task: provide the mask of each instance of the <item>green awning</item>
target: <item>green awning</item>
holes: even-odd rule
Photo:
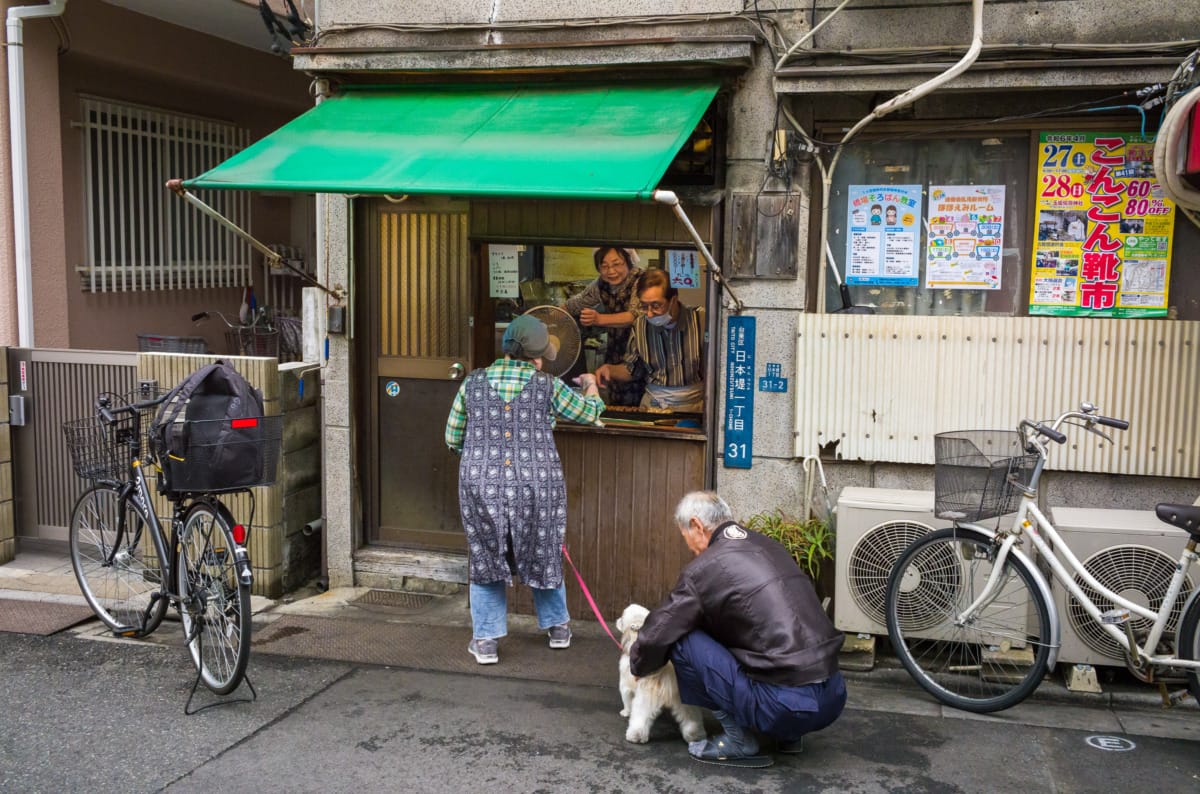
[[[185,187],[360,194],[421,194],[622,199],[649,198],[670,163],[694,129],[716,93],[716,84],[632,84],[617,85],[525,86],[465,85],[406,88],[354,88],[331,98],[202,175],[184,182]]]

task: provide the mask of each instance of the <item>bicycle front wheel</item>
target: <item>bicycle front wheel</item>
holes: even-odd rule
[[[243,678],[249,658],[251,626],[250,587],[240,583],[235,558],[235,544],[229,519],[224,511],[206,503],[197,503],[187,512],[178,539],[178,585],[180,609],[187,647],[203,683],[217,695],[227,694],[237,688]]]
[[[995,567],[997,547],[985,533],[954,527],[927,534],[909,546],[894,566],[889,579],[886,608],[889,635],[897,656],[916,681],[939,701],[962,710],[983,713],[1005,709],[1022,701],[1039,685],[1047,670],[1051,639],[1048,606],[1028,565],[1008,554],[989,598],[968,614],[966,610],[980,597]]]
[[[69,529],[69,545],[72,567],[83,596],[98,618],[114,631],[139,636],[153,632],[162,621],[167,607],[167,598],[154,598],[163,580],[162,561],[158,559],[146,518],[128,501],[122,502],[118,491],[110,486],[96,485],[84,493],[75,503]]]

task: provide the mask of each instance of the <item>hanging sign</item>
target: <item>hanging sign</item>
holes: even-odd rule
[[[1165,197],[1153,173],[1153,141],[1135,133],[1043,133],[1040,137],[1036,213],[1036,241],[1033,246],[1030,315],[1133,317],[1166,316],[1174,220],[1174,203]]]
[[[670,286],[678,288],[694,288],[700,286],[699,269],[699,256],[696,251],[682,250],[667,250],[668,271],[670,279]]]
[[[519,298],[519,247],[515,245],[488,244],[489,270],[489,296],[493,298]]]
[[[752,458],[755,336],[756,325],[754,316],[729,316],[727,347],[723,461],[726,468],[750,468]]]
[[[967,289],[998,290],[1001,286],[1001,275],[1005,196],[1005,185],[931,186],[929,190],[929,208],[926,262],[925,287],[933,289]]]
[[[847,284],[858,285],[913,286],[918,285],[918,242],[920,238],[919,224],[922,214],[922,187],[918,185],[890,185],[878,186],[850,185],[848,200],[846,267],[845,280]]]

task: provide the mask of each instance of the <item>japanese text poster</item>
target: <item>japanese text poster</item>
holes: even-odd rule
[[[699,254],[693,250],[673,250],[667,250],[668,270],[670,278],[670,286],[678,288],[692,288],[700,286],[699,267]]]
[[[1030,315],[1139,317],[1166,316],[1175,205],[1164,196],[1153,174],[1153,143],[1139,135],[1127,133],[1044,133],[1040,136],[1033,271],[1030,290]]]
[[[496,298],[519,298],[519,247],[515,245],[506,245],[492,244],[488,246],[489,270],[489,297]]]
[[[1002,245],[1004,224],[1005,185],[978,186],[965,185],[961,186],[931,186],[929,192],[929,208],[925,282],[926,288],[943,289],[978,289],[995,290],[1001,288]]]
[[[875,186],[849,185],[845,280],[847,284],[862,285],[916,286],[918,282],[918,246],[922,213],[922,187],[918,185],[893,185]]]

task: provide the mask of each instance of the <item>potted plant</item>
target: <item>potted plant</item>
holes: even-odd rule
[[[775,540],[784,546],[800,566],[812,579],[819,595],[824,598],[833,595],[831,569],[826,568],[822,563],[833,559],[834,539],[833,531],[828,522],[815,516],[805,519],[794,517],[778,508],[772,511],[757,513],[746,521],[745,526]]]

